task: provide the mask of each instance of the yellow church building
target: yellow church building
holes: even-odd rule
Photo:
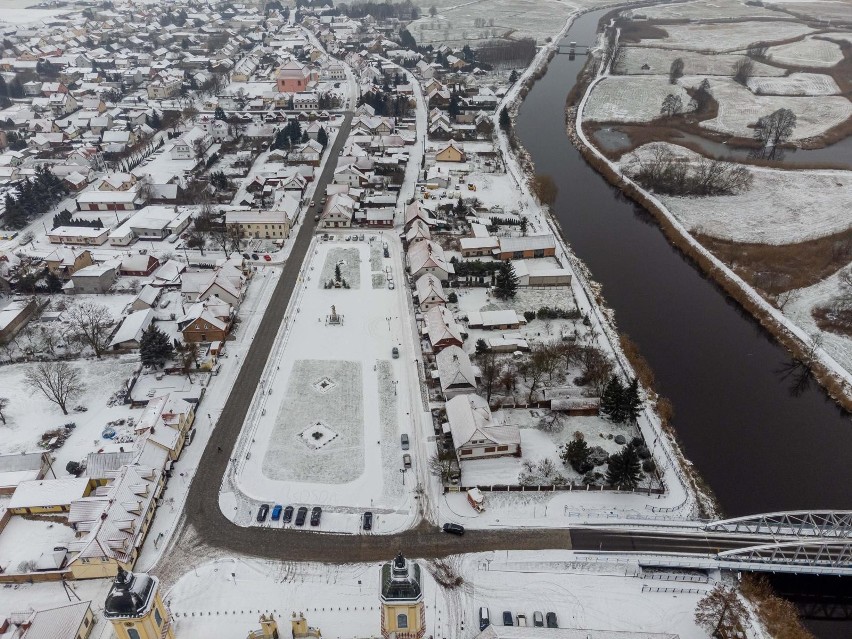
[[[381,631],[383,639],[420,639],[424,636],[426,628],[425,609],[421,584],[421,569],[419,565],[408,560],[400,553],[390,562],[383,565],[381,569]]]

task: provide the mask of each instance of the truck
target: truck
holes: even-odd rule
[[[467,499],[470,505],[479,513],[484,511],[484,496],[482,492],[478,488],[474,487],[467,491]]]

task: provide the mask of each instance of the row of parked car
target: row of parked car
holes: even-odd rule
[[[292,505],[284,507],[278,504],[273,506],[270,514],[270,506],[267,504],[262,504],[258,510],[256,520],[261,523],[266,521],[268,516],[272,522],[281,520],[284,524],[292,523],[295,510],[295,526],[303,526],[307,518],[308,512],[308,508],[304,506],[298,508],[296,511]],[[317,506],[311,510],[310,521],[310,526],[319,526],[321,521],[322,511],[321,507]]]
[[[557,615],[553,612],[548,612],[545,614],[539,611],[534,611],[532,618],[532,626],[537,627],[558,628]],[[503,626],[528,626],[527,616],[522,613],[515,615],[510,611],[503,611],[502,616]],[[489,609],[484,606],[479,608],[479,622],[480,630],[483,630],[491,624]]]

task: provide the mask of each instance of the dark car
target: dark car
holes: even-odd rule
[[[297,526],[303,526],[305,522],[307,516],[308,510],[305,506],[299,508],[296,515],[295,524]]]
[[[547,612],[545,617],[546,621],[546,628],[558,628],[557,618],[555,612]]]
[[[282,510],[282,506],[277,504],[273,507],[271,514],[271,520],[274,521],[278,521],[280,517]]]
[[[442,528],[444,532],[457,535],[463,535],[465,531],[464,527],[458,524],[452,523],[445,523]]]
[[[289,523],[292,521],[294,509],[291,505],[285,507],[283,512],[282,523]]]
[[[488,608],[483,606],[479,610],[479,627],[480,631],[485,630],[490,624],[490,616]]]
[[[254,260],[258,260],[259,258],[257,254],[252,252],[251,257]]]
[[[503,626],[514,626],[514,620],[511,611],[504,611],[502,616],[503,618]]]
[[[363,516],[362,525],[363,530],[368,531],[372,529],[373,516],[372,512],[366,511]]]
[[[317,506],[312,509],[310,521],[310,526],[319,526],[322,512],[321,508]]]
[[[269,512],[269,504],[263,504],[259,509],[257,515],[257,522],[264,522],[266,519]]]

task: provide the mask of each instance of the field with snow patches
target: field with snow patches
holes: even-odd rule
[[[722,15],[728,18],[751,18],[755,17],[766,18],[772,18],[787,17],[781,13],[764,7],[748,5],[739,0],[699,0],[692,2],[642,7],[625,11],[625,15],[634,18],[646,18],[651,20],[668,19],[687,19],[692,20],[717,19]]]
[[[689,51],[641,46],[624,46],[623,57],[614,71],[619,74],[630,75],[657,75],[668,74],[672,62],[677,58],[684,60],[684,75],[712,75],[731,76],[734,64],[745,57],[744,55],[730,54],[709,54]],[[753,76],[783,76],[786,70],[754,61]],[[647,64],[649,69],[641,68]]]
[[[768,55],[773,62],[786,65],[806,67],[832,67],[844,59],[840,46],[836,43],[813,36],[807,36],[802,40],[769,48]]]
[[[681,97],[685,108],[690,99],[683,86],[669,84],[668,77],[648,77],[640,79],[628,76],[609,76],[595,86],[585,106],[584,120],[600,122],[649,122],[660,116],[660,109],[664,98],[670,93]]]
[[[649,39],[641,41],[639,46],[659,47],[699,51],[732,52],[743,50],[754,42],[777,42],[800,36],[812,32],[809,27],[797,23],[777,21],[753,21],[749,22],[702,24],[686,24],[664,25],[660,27],[668,33],[667,37],[660,39]]]
[[[844,290],[839,280],[838,272],[812,286],[795,291],[791,299],[784,308],[783,312],[787,316],[810,335],[821,334],[823,339],[823,348],[841,365],[847,370],[852,370],[852,338],[827,331],[822,331],[817,325],[811,313],[816,306],[830,306],[835,299],[848,290]]]
[[[852,171],[818,170],[787,171],[757,167],[750,167],[754,180],[750,190],[736,195],[695,198],[667,196],[659,196],[669,209],[690,231],[744,243],[789,244],[825,236],[846,230],[852,223],[847,216],[839,215],[838,211],[852,210]],[[682,147],[667,145],[679,155],[694,158],[698,156]],[[630,153],[622,161],[622,166],[627,166],[635,154]],[[645,145],[637,151],[647,152],[653,145]]]
[[[748,87],[753,93],[763,95],[771,94],[776,95],[810,96],[827,95],[835,95],[841,92],[833,77],[823,74],[801,73],[793,73],[789,76],[772,78],[764,77],[751,77],[748,82]]]
[[[847,31],[845,32],[830,32],[821,34],[821,37],[830,39],[832,40],[845,41],[852,44],[852,31]]]
[[[751,138],[754,130],[748,126],[755,124],[759,118],[781,108],[788,108],[797,115],[797,124],[791,140],[796,141],[821,135],[831,128],[845,122],[852,114],[852,102],[841,96],[811,96],[807,97],[787,96],[757,96],[731,78],[712,78],[710,89],[712,94],[719,104],[718,116],[710,120],[702,121],[701,126],[717,132]],[[697,86],[703,78],[691,76],[680,79],[682,84]]]
[[[73,422],[76,426],[62,447],[55,451],[56,460],[53,465],[58,476],[66,476],[65,467],[68,461],[81,461],[89,453],[110,442],[100,436],[107,422],[132,416],[137,417],[142,411],[132,411],[127,405],[107,406],[107,402],[113,394],[123,388],[123,383],[132,373],[139,363],[105,356],[102,360],[92,359],[69,362],[80,371],[85,388],[83,393],[68,403],[69,415],[64,415],[56,404],[49,402],[41,392],[32,390],[24,380],[26,372],[36,367],[33,363],[16,364],[0,366],[0,396],[10,399],[5,411],[6,425],[0,424],[0,454],[40,451],[37,445],[42,433]],[[75,406],[86,406],[87,412],[73,412]]]

